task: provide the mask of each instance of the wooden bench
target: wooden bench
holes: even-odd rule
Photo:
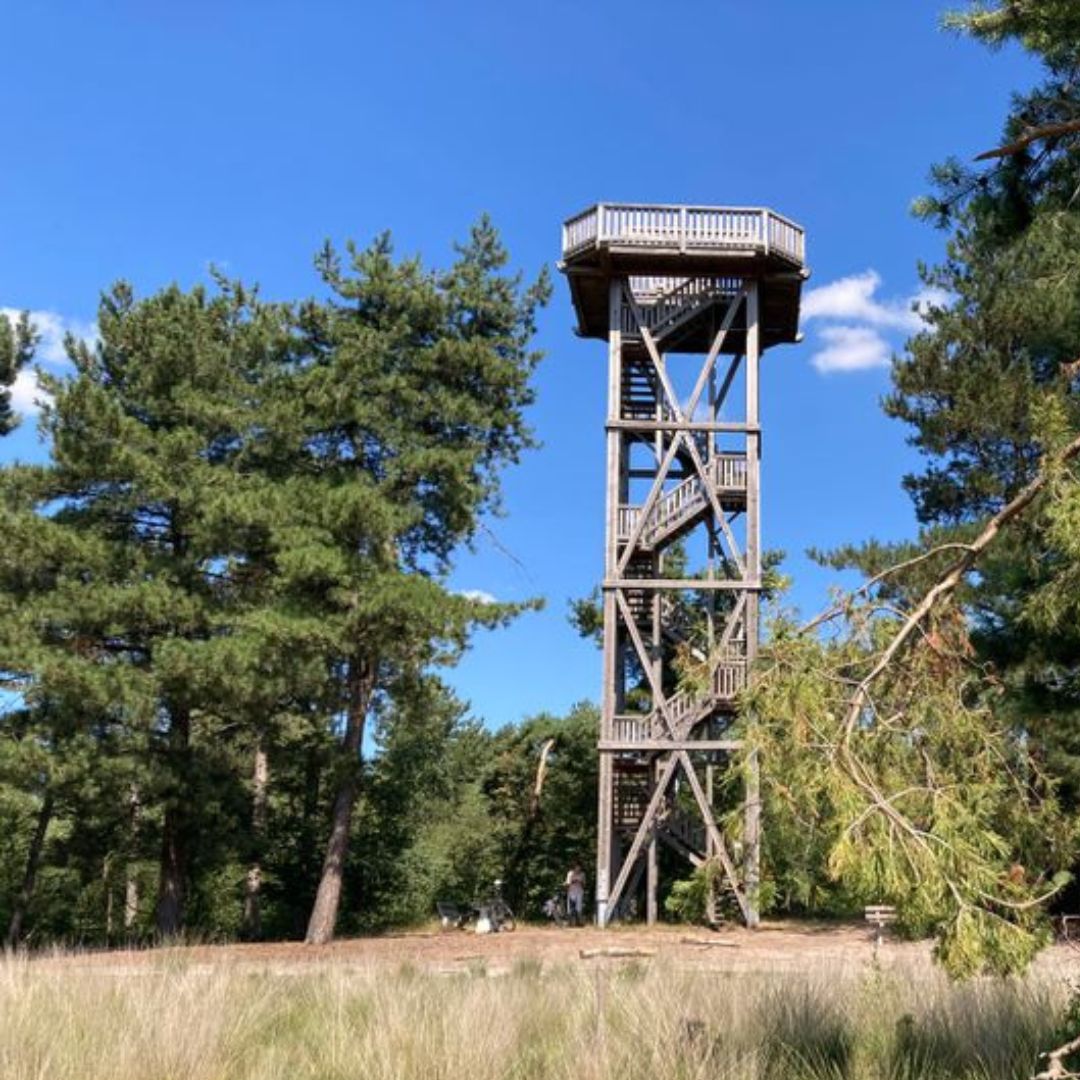
[[[882,943],[884,930],[886,926],[896,922],[897,916],[895,907],[888,905],[867,905],[864,910],[865,921],[873,928],[875,947]]]

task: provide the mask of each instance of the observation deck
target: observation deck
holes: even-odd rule
[[[801,226],[767,208],[752,208],[599,203],[567,220],[563,226],[561,270],[567,275],[580,337],[607,339],[610,328],[609,282],[613,277],[625,277],[643,317],[637,322],[667,328],[675,312],[681,313],[679,330],[663,347],[669,352],[699,352],[706,351],[724,311],[724,297],[735,297],[743,281],[755,278],[759,282],[761,348],[797,341],[801,288],[809,273],[805,266],[805,234]],[[745,347],[745,335],[734,326],[723,347],[725,353],[741,353]],[[699,316],[687,302],[692,292],[700,295]]]

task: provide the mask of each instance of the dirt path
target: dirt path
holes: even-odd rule
[[[605,930],[523,927],[511,933],[480,935],[467,932],[416,932],[341,940],[321,948],[295,943],[204,945],[142,950],[119,950],[35,956],[32,965],[130,973],[174,965],[297,974],[328,966],[364,971],[394,971],[407,968],[436,973],[476,970],[498,975],[525,964],[553,965],[592,962],[580,954],[594,950],[639,953],[644,959],[719,972],[786,972],[809,975],[821,970],[831,977],[848,970],[854,975],[874,962],[875,952],[871,936],[862,925],[766,922],[756,932],[734,927],[717,932],[684,927],[622,928]],[[887,941],[878,951],[877,962],[884,968],[898,966],[930,969],[930,944]],[[1080,950],[1058,945],[1041,954],[1037,967],[1055,974],[1080,976]],[[601,964],[616,959],[599,956]]]
[[[404,933],[341,940],[326,946],[315,947],[297,943],[202,945],[147,950],[116,950],[37,956],[35,964],[119,969],[171,963],[278,970],[302,970],[314,965],[338,965],[368,969],[397,969],[405,966],[436,971],[483,966],[490,971],[512,969],[515,964],[538,962],[547,965],[582,961],[581,952],[612,950],[634,952],[676,963],[733,969],[813,971],[819,964],[861,966],[873,960],[874,947],[864,927],[829,924],[766,923],[754,933],[737,927],[717,932],[684,927],[622,928],[605,930],[522,927],[511,933],[480,935],[465,931]],[[929,956],[929,946],[917,943],[889,943],[880,950],[879,961],[886,963]]]

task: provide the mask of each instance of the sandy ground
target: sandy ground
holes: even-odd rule
[[[492,976],[512,971],[516,965],[535,964],[620,963],[635,959],[720,973],[781,972],[832,977],[849,970],[853,975],[876,961],[872,935],[861,925],[767,922],[754,932],[735,927],[717,932],[684,927],[623,927],[606,930],[522,927],[510,933],[479,935],[464,931],[412,932],[342,940],[319,948],[298,943],[200,945],[143,950],[118,950],[39,955],[31,960],[34,967],[64,967],[129,974],[176,964],[184,967],[298,974],[326,965],[376,973],[410,969],[434,973],[483,970]],[[877,951],[876,962],[883,967],[930,970],[930,944],[887,941]],[[1080,948],[1065,943],[1045,950],[1035,966],[1050,975],[1080,979]],[[581,956],[594,949],[606,954],[598,957]]]

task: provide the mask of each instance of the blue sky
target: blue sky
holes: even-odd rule
[[[822,603],[833,576],[809,563],[802,552],[860,538],[909,536],[915,525],[898,480],[914,462],[902,429],[879,414],[888,354],[904,340],[918,261],[937,258],[943,238],[908,214],[932,163],[952,154],[968,158],[993,144],[1011,92],[1036,81],[1036,67],[1018,52],[991,53],[938,30],[939,1],[781,0],[643,3],[372,3],[194,0],[176,5],[100,2],[11,5],[5,15],[5,161],[0,173],[0,308],[33,309],[48,332],[41,360],[57,364],[56,331],[90,332],[98,291],[120,276],[145,293],[173,280],[190,286],[213,262],[283,298],[314,290],[311,255],[325,238],[365,240],[391,227],[400,249],[441,263],[481,210],[491,212],[518,266],[530,274],[557,260],[561,219],[597,200],[769,205],[806,226],[811,269],[804,344],[767,353],[763,374],[763,525],[766,547],[786,549],[795,602],[808,611]],[[600,577],[602,558],[604,348],[576,338],[564,281],[541,319],[538,344],[546,351],[531,419],[544,446],[506,476],[506,511],[459,561],[454,585],[507,599],[543,594],[548,608],[507,630],[483,635],[450,680],[484,720],[497,724],[599,695],[600,655],[566,624],[567,599],[586,594]],[[3,457],[42,455],[30,421],[0,448]]]

